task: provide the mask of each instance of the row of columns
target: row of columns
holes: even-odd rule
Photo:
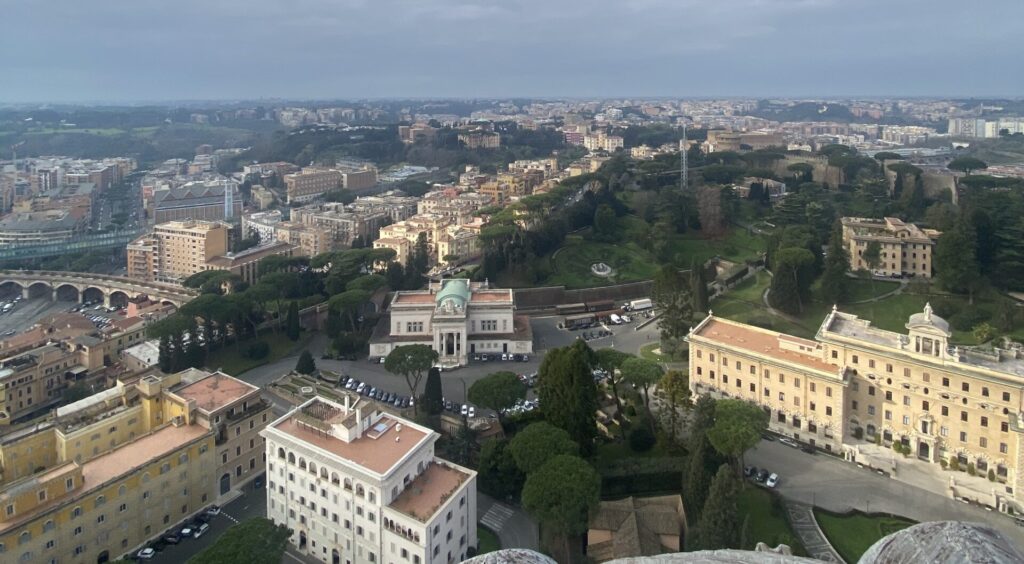
[[[434,342],[434,348],[438,353],[440,358],[455,358],[460,361],[465,353],[465,336],[463,331],[439,331],[435,333]]]

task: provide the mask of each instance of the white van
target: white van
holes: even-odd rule
[[[616,325],[622,324],[622,318],[620,318],[617,314],[613,313],[609,315],[609,318],[612,323]]]
[[[208,530],[210,528],[208,524],[204,523],[194,530],[193,534],[193,538],[199,538],[205,534]]]

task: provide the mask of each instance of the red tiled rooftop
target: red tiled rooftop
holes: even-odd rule
[[[276,425],[275,428],[297,439],[329,452],[379,474],[385,474],[408,453],[416,449],[427,437],[426,433],[408,425],[402,425],[401,431],[397,430],[397,425],[391,424],[389,428],[375,439],[365,435],[351,442],[347,442],[322,432],[318,432],[297,421],[297,416],[294,414]],[[398,423],[394,418],[385,416],[379,421],[385,423]]]
[[[512,302],[511,290],[475,290],[471,296],[471,302]]]
[[[453,467],[433,462],[415,479],[407,485],[404,491],[390,504],[391,508],[411,516],[422,522],[427,522],[432,515],[438,510],[442,503],[468,479],[469,475]]]
[[[257,387],[222,373],[214,373],[207,377],[186,386],[176,391],[175,394],[187,400],[194,400],[197,408],[210,412],[217,410],[259,390]]]
[[[433,303],[435,298],[433,294],[429,293],[405,293],[403,292],[396,295],[395,303],[412,303],[416,304]]]
[[[748,351],[756,355],[766,356],[779,360],[799,364],[812,369],[828,372],[835,372],[838,368],[813,356],[779,348],[779,340],[781,339],[812,346],[817,346],[816,342],[806,340],[779,333],[746,326],[725,320],[714,318],[706,323],[695,335],[721,344]]]

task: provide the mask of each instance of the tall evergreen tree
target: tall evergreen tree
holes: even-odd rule
[[[439,415],[443,409],[443,391],[440,370],[435,367],[431,367],[428,372],[424,387],[423,404],[426,413],[430,415]]]
[[[293,341],[297,341],[300,335],[299,311],[297,302],[292,301],[289,306],[286,324],[286,334],[289,339]]]
[[[740,485],[734,473],[727,464],[723,464],[719,468],[712,482],[694,537],[695,550],[711,550],[739,548],[740,538],[740,521],[738,515],[737,501]]]
[[[829,242],[827,255],[825,261],[824,272],[821,279],[821,294],[824,301],[828,304],[836,304],[845,302],[849,294],[849,279],[847,275],[849,271],[849,256],[842,242],[842,230],[841,225],[837,223],[834,228]]]
[[[693,520],[700,515],[706,501],[712,477],[707,469],[707,459],[710,448],[706,436],[702,433],[692,437],[687,464],[683,477],[682,490],[687,510]]]
[[[934,255],[935,267],[937,271],[937,278],[941,286],[950,291],[969,294],[969,302],[973,304],[973,296],[982,281],[976,257],[976,242],[974,229],[967,217],[962,216],[955,225],[953,229],[941,235],[937,243]]]
[[[298,359],[295,369],[296,372],[307,375],[314,373],[316,370],[316,365],[311,353],[307,350],[303,350]]]
[[[653,282],[652,297],[654,302],[660,311],[658,323],[661,331],[662,349],[668,354],[673,354],[679,347],[682,340],[688,332],[691,325],[693,313],[693,301],[690,294],[690,285],[672,264],[664,264],[656,274]]]
[[[691,282],[692,308],[694,313],[701,312],[707,312],[709,308],[709,297],[708,293],[706,271],[703,264],[699,264],[695,261],[691,263]]]
[[[772,306],[790,314],[798,314],[802,312],[804,305],[808,302],[814,267],[814,255],[805,248],[783,248],[776,253],[769,298]]]
[[[573,345],[554,349],[547,352],[539,370],[539,380],[538,393],[545,420],[557,427],[565,429],[586,455],[592,451],[593,441],[597,434],[595,414],[598,407],[597,398],[597,389],[590,368],[597,361],[593,358],[593,353],[581,339]]]

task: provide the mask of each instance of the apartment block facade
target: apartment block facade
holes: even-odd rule
[[[743,399],[760,405],[770,416],[769,429],[855,460],[863,444],[901,442],[916,458],[930,463],[972,465],[981,476],[993,476],[993,507],[1020,511],[1024,488],[1021,457],[1024,451],[1024,347],[1016,344],[990,350],[950,346],[950,326],[927,305],[922,312],[909,317],[906,334],[879,329],[866,320],[835,310],[825,317],[813,341],[709,316],[690,332],[690,381],[693,394]]]
[[[875,273],[884,276],[914,277],[931,278],[934,247],[941,233],[932,229],[923,229],[912,223],[906,223],[898,218],[887,217],[881,220],[867,218],[845,217],[841,219],[843,244],[849,256],[851,270],[870,269],[864,255],[870,243],[875,242],[880,246],[880,261],[875,269]]]
[[[173,221],[154,226],[152,232],[137,239],[127,246],[128,263],[128,276],[139,280],[154,281],[178,282],[192,275],[207,269],[207,262],[214,257],[225,254],[228,250],[229,230],[228,226],[220,222],[198,221]]]
[[[121,384],[60,408],[50,419],[6,433],[0,440],[0,560],[7,562],[104,562],[132,552],[144,543],[202,510],[224,492],[224,473],[234,477],[241,459],[231,455],[227,464],[220,453],[233,453],[242,446],[241,458],[254,461],[238,480],[230,479],[230,489],[262,472],[264,447],[259,432],[270,421],[270,406],[260,400],[256,389],[227,375],[190,370],[178,374],[146,377],[134,384]]]
[[[343,177],[341,172],[334,170],[319,169],[309,167],[298,173],[286,175],[284,179],[286,187],[286,196],[288,204],[307,202],[316,198],[330,191],[340,189],[343,185]]]
[[[292,530],[292,544],[300,552],[321,561],[334,563],[393,563],[428,564],[459,562],[468,557],[469,547],[476,546],[476,473],[434,456],[434,446],[439,434],[428,428],[377,410],[373,403],[346,393],[341,404],[316,396],[272,423],[265,430],[267,461],[267,516]]]

